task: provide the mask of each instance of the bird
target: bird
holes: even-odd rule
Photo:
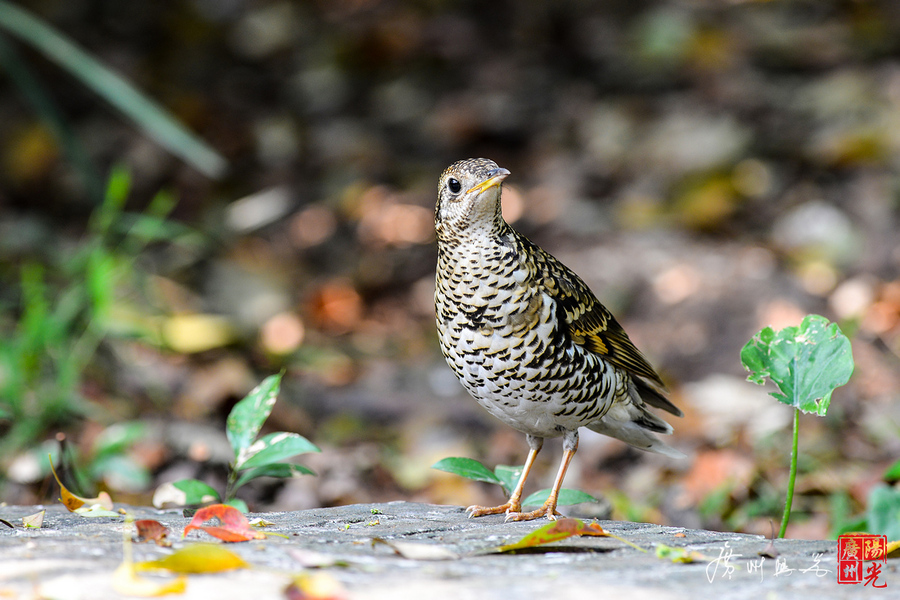
[[[468,506],[469,517],[506,513],[506,520],[525,521],[543,517],[556,521],[559,491],[577,447],[581,427],[618,439],[640,449],[673,457],[685,456],[659,439],[656,434],[672,434],[673,427],[648,409],[657,408],[680,417],[684,413],[667,398],[665,384],[613,316],[578,275],[505,222],[501,209],[501,185],[511,172],[485,157],[456,161],[440,174],[434,219],[438,253],[436,270],[435,315],[441,352],[463,386],[482,407],[505,424],[525,434],[529,450],[521,475],[507,502],[496,507]],[[563,454],[549,497],[539,509],[524,512],[521,505],[524,485],[545,439],[562,437]]]

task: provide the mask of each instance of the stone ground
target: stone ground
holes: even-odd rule
[[[758,555],[770,544],[764,537],[626,522],[600,521],[603,528],[650,551],[645,554],[612,538],[577,537],[516,554],[484,554],[488,549],[518,540],[545,522],[505,523],[501,515],[469,520],[461,507],[395,502],[257,515],[275,523],[268,530],[288,537],[271,536],[262,541],[228,544],[255,568],[215,574],[191,575],[183,598],[281,598],[292,576],[309,569],[303,565],[334,559],[341,565],[321,568],[344,586],[348,600],[463,599],[593,598],[598,597],[659,600],[710,597],[729,599],[856,598],[900,588],[897,561],[888,561],[878,582],[887,585],[885,590],[836,583],[836,541],[777,540],[777,559]],[[42,530],[24,530],[20,519],[44,507],[0,506],[0,518],[19,526],[13,530],[0,523],[0,598],[44,598],[101,600],[120,597],[111,587],[111,575],[122,559],[122,520],[111,518],[85,518],[67,512],[60,506],[48,506]],[[181,546],[180,532],[189,521],[178,511],[161,511],[138,507],[127,509],[138,518],[155,518],[177,532],[174,548]],[[415,544],[416,556],[426,545],[446,556],[441,561],[400,557],[390,545],[372,543],[372,538]],[[676,563],[654,556],[659,544],[682,547],[701,553],[705,558],[691,564]],[[151,560],[171,551],[145,542],[133,546],[136,560]],[[188,539],[202,539],[207,534],[192,532]]]

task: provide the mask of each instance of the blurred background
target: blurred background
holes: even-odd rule
[[[581,275],[656,366],[685,414],[670,443],[690,456],[680,461],[648,455],[586,431],[565,485],[602,497],[613,518],[770,534],[781,513],[788,471],[791,410],[746,381],[739,350],[760,327],[796,325],[809,312],[835,319],[852,340],[857,369],[850,384],[836,391],[827,417],[801,416],[799,476],[789,537],[828,538],[866,512],[868,495],[900,453],[900,5],[889,0],[475,1],[418,0],[190,0],[132,3],[102,0],[0,2],[0,501],[24,504],[56,500],[45,457],[63,444],[86,493],[109,489],[116,501],[148,504],[158,484],[195,476],[221,488],[230,454],[223,426],[230,408],[265,376],[285,370],[282,391],[265,431],[298,431],[323,449],[299,460],[318,474],[285,481],[262,479],[239,492],[254,510],[283,510],[372,501],[406,500],[464,505],[503,501],[501,489],[429,469],[441,457],[464,456],[495,464],[522,464],[527,450],[523,435],[499,424],[469,398],[439,355],[433,310],[435,251],[432,218],[438,174],[454,160],[484,155],[510,170],[503,197],[506,219]],[[138,121],[150,112],[119,90],[103,95],[84,84],[91,75],[38,46],[52,36],[39,28],[23,35],[17,9],[26,7],[36,23],[56,31],[163,107],[212,149],[160,142],[162,125]],[[529,489],[550,486],[562,448],[546,443]]]

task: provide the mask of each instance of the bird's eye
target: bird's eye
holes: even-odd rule
[[[461,189],[461,185],[459,181],[454,178],[450,178],[447,182],[448,189],[454,194],[459,193]]]

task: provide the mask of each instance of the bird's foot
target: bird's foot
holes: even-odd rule
[[[541,517],[545,517],[551,521],[556,521],[558,516],[562,516],[556,509],[555,502],[553,505],[545,504],[540,508],[529,512],[508,511],[506,517],[505,521],[527,521],[536,519]]]
[[[507,514],[518,514],[521,509],[521,505],[517,503],[508,502],[502,505],[494,507],[486,507],[475,505],[467,507],[466,511],[468,514],[469,518],[477,517],[486,515],[506,513]]]

